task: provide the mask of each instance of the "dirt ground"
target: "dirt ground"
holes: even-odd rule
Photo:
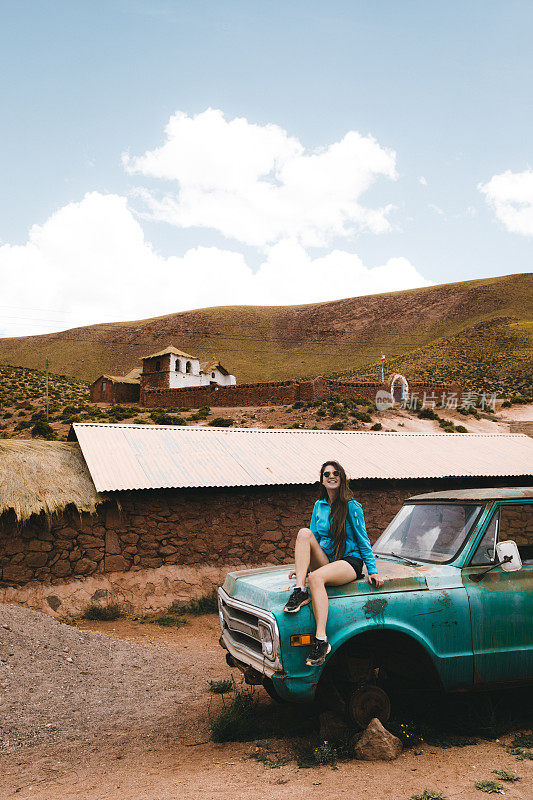
[[[466,747],[438,748],[424,744],[404,752],[397,761],[389,763],[351,762],[311,769],[299,769],[294,758],[278,766],[275,762],[291,753],[289,740],[217,744],[209,741],[209,717],[216,714],[223,700],[208,691],[208,680],[228,677],[229,671],[219,644],[217,616],[193,617],[181,628],[162,628],[129,620],[83,623],[80,631],[36,612],[4,604],[0,610],[0,800],[178,800],[242,800],[267,796],[274,800],[299,797],[342,796],[402,800],[429,788],[452,800],[482,797],[473,782],[493,779],[492,769],[504,769],[519,775],[522,781],[504,785],[505,794],[516,800],[531,799],[532,761],[518,762],[501,747],[505,740],[483,741]],[[279,715],[279,709],[265,694],[262,700],[266,714]],[[256,760],[266,750],[274,767]]]

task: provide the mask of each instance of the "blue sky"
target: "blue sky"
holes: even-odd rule
[[[0,266],[4,291],[0,304],[0,336],[37,333],[78,324],[156,315],[196,307],[234,302],[297,303],[400,288],[530,271],[533,229],[532,118],[533,59],[531,53],[533,3],[486,0],[442,3],[402,0],[307,2],[183,2],[171,0],[44,0],[37,2],[3,0],[0,46],[3,123],[0,129]],[[164,129],[176,113],[181,115],[171,136]],[[343,174],[355,176],[343,187]]]

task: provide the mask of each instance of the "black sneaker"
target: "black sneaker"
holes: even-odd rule
[[[306,664],[309,666],[318,666],[324,663],[326,656],[331,652],[331,646],[329,642],[315,638],[309,654],[306,660]]]
[[[307,590],[302,590],[297,587],[292,592],[283,610],[288,613],[295,613],[299,611],[301,607],[310,603],[311,599]]]

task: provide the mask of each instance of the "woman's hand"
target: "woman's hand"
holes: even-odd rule
[[[289,573],[289,574],[288,578],[291,579],[296,577],[296,572],[295,570],[291,570]]]
[[[367,576],[367,581],[368,581],[370,585],[374,585],[376,588],[380,588],[384,583],[384,579],[380,577],[378,573],[377,573],[372,574]]]

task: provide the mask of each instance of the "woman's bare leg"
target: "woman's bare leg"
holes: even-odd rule
[[[354,568],[346,561],[339,560],[324,565],[309,574],[309,584],[311,592],[312,605],[316,623],[316,637],[323,639],[326,637],[326,627],[329,605],[327,593],[325,587],[327,585],[342,585],[351,582],[357,577]]]
[[[317,569],[329,563],[327,557],[310,529],[302,528],[298,533],[295,546],[295,560],[296,586],[304,587],[308,568]]]

